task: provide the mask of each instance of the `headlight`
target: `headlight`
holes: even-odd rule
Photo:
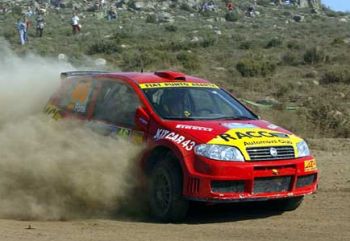
[[[296,157],[302,157],[309,156],[310,154],[310,152],[308,146],[305,141],[300,141],[302,142],[298,142],[297,145],[298,156]]]
[[[235,161],[241,162],[245,161],[241,153],[237,148],[223,145],[212,145],[203,144],[196,146],[194,150],[195,154],[216,160],[229,161]]]

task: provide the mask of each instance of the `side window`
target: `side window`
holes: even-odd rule
[[[136,110],[140,103],[138,97],[134,91],[131,87],[125,84],[119,82],[113,81],[103,81],[103,83],[97,97],[95,109],[94,114],[94,119],[106,121],[114,124],[119,125],[130,127],[135,127],[134,119]]]
[[[88,105],[90,102],[95,84],[95,82],[81,79],[74,79],[68,87],[61,100],[59,105],[64,109],[65,109],[71,112],[79,113],[83,115],[86,115],[88,107]]]

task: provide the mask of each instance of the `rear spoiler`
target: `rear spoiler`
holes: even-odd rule
[[[83,76],[90,75],[105,74],[110,73],[112,72],[100,71],[70,71],[66,72],[62,72],[60,75],[61,79],[67,78],[73,76]]]

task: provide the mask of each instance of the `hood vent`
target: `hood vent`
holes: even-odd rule
[[[155,72],[155,75],[160,76],[158,77],[164,78],[170,80],[175,80],[184,81],[186,80],[185,76],[186,75],[180,72],[168,71],[158,71],[160,72]]]

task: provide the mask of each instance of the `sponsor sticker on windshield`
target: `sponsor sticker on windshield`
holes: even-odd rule
[[[167,88],[184,87],[188,87],[207,88],[213,88],[217,89],[220,88],[216,85],[211,83],[200,83],[182,82],[162,82],[160,83],[147,83],[139,84],[140,88],[142,89],[161,88]]]

